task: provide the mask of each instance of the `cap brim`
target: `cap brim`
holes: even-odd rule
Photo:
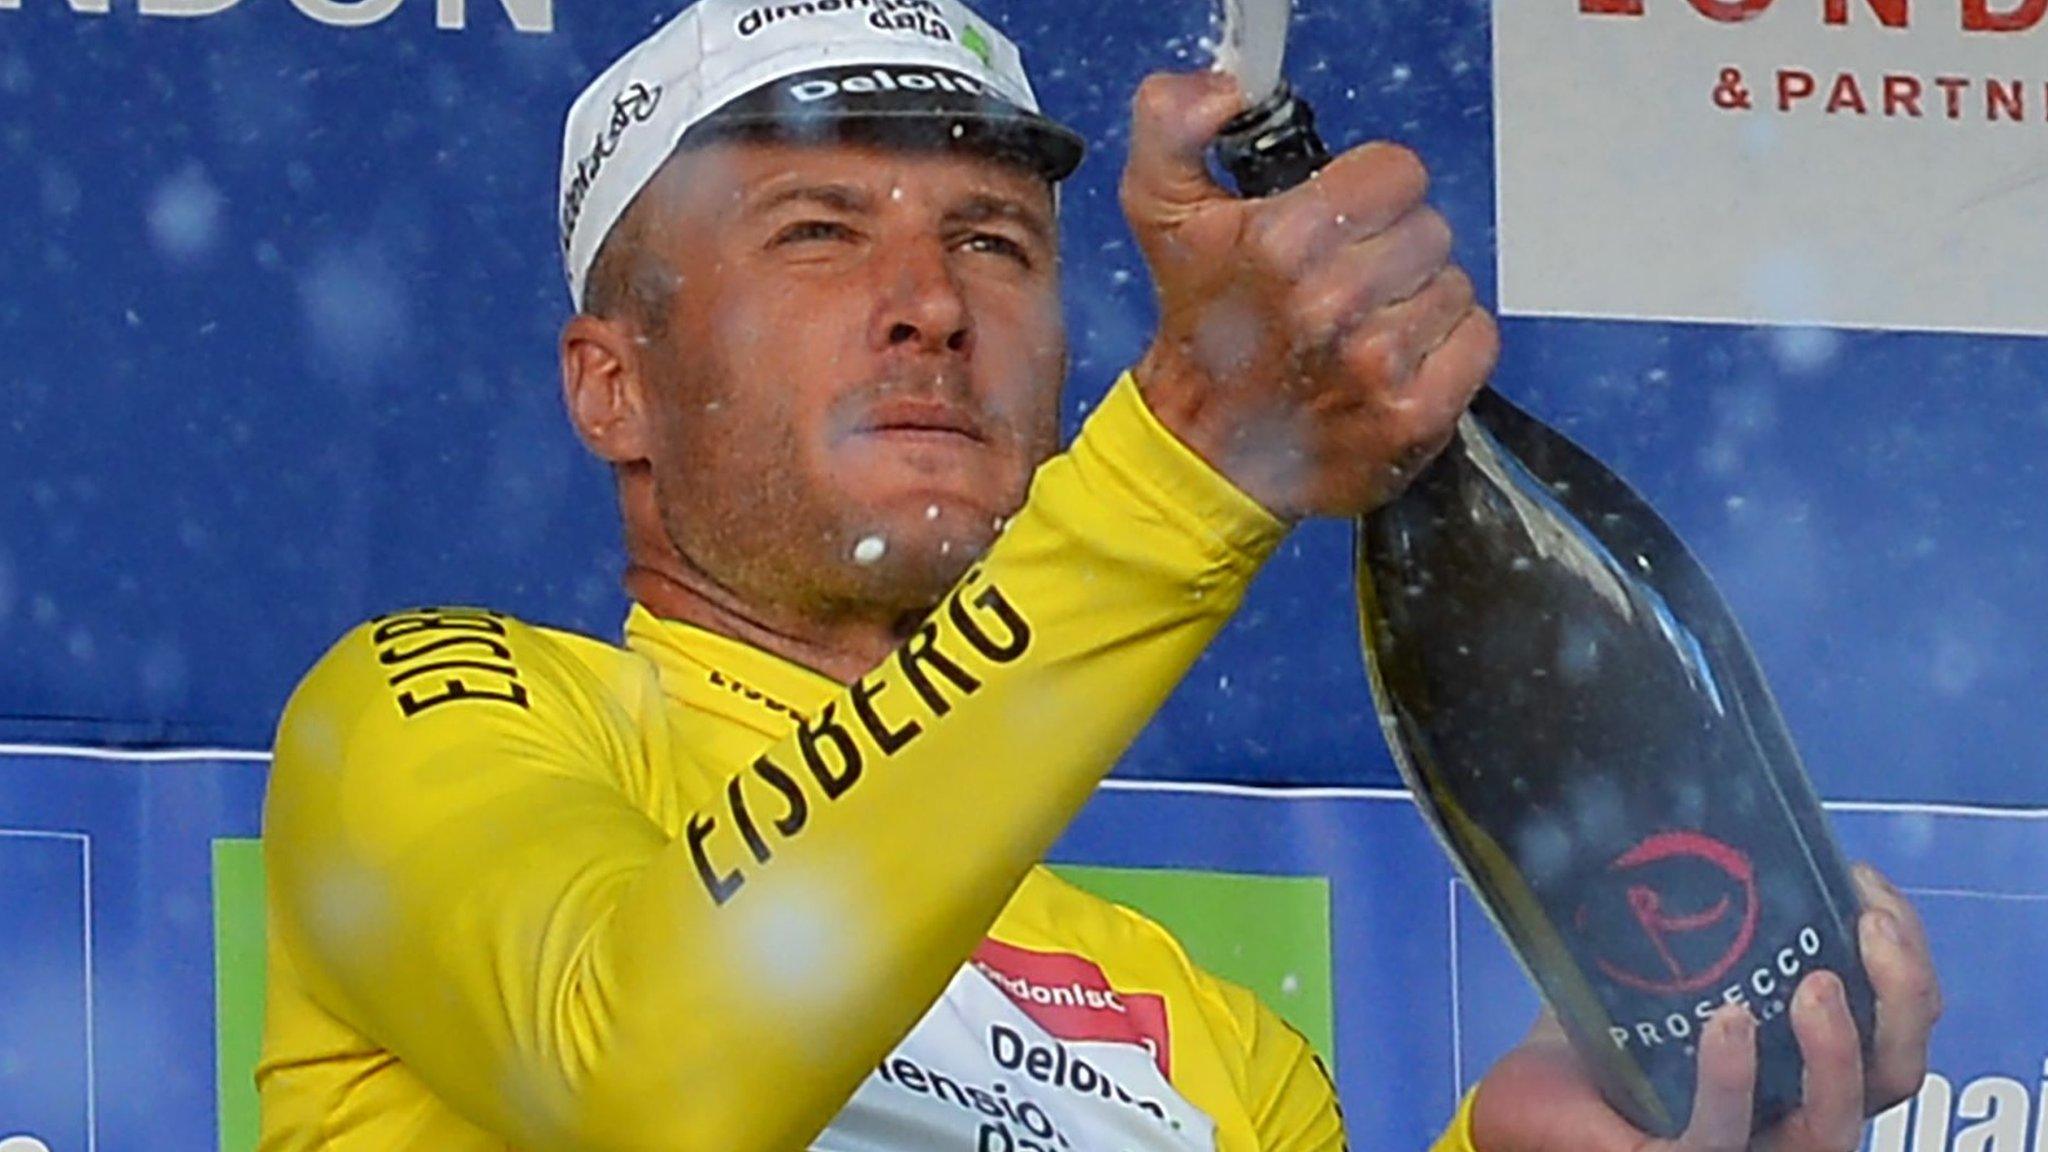
[[[1074,173],[1085,156],[1085,141],[1068,127],[1001,98],[971,78],[950,70],[925,66],[871,65],[818,69],[775,80],[734,99],[691,127],[682,139],[687,144],[731,135],[765,135],[780,139],[873,141],[919,148],[960,148],[1020,164],[1056,184]]]

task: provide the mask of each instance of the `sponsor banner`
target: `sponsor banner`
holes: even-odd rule
[[[50,1148],[88,1148],[94,1111],[90,916],[91,906],[89,845],[83,836],[64,831],[0,828],[0,923],[6,926],[6,944],[0,954],[0,1074],[0,1152],[31,1152],[26,1140],[18,1147],[5,1142],[7,1137],[30,1133]]]
[[[555,31],[554,0],[476,0],[433,0],[431,6],[416,0],[411,8],[433,7],[433,25],[440,30],[465,30],[473,24],[470,9],[502,8],[502,17],[515,30],[525,33],[549,33]],[[244,0],[68,0],[72,14],[104,17],[117,12],[182,20],[218,16],[237,8]],[[339,28],[364,28],[382,23],[398,12],[405,0],[290,0],[289,8],[316,24]],[[0,0],[0,11],[21,9],[23,0]],[[286,7],[282,0],[260,0],[264,5]],[[1,1145],[0,1152],[15,1152]]]
[[[150,1147],[248,1152],[255,1147],[253,1069],[263,988],[261,873],[257,847],[263,768],[260,758],[134,756],[0,749],[0,905],[13,941],[0,963],[0,1149],[11,1152]],[[1522,1035],[1537,1009],[1527,983],[1401,793],[1357,791],[1275,792],[1214,786],[1113,783],[1084,811],[1054,854],[1068,878],[1152,914],[1182,939],[1198,963],[1254,989],[1331,1058],[1355,1148],[1426,1147],[1483,1069]],[[1913,893],[1932,930],[1949,1001],[1926,1090],[1872,1127],[1868,1152],[2027,1149],[2041,1139],[2048,1003],[2029,978],[2048,942],[2048,814],[1864,805],[1836,809],[1835,822],[1849,854],[1872,860]],[[1171,1029],[1081,958],[991,948],[978,954],[962,994],[998,998],[1013,1007],[1015,1037],[987,1049],[990,1078],[1037,1067],[1050,1109],[1069,1085],[1110,1077],[1134,1099],[1073,1122],[1117,1125],[1149,1116],[1144,1100],[1169,1108],[1146,1044]],[[891,1066],[880,1081],[920,1107],[919,1074]],[[1083,1053],[1090,1071],[1031,1058],[1031,1043]],[[1682,1043],[1686,1022],[1677,1020],[1631,1042]],[[1039,1122],[1019,1106],[1005,1121],[1027,1136]],[[1806,959],[1795,943],[1778,958],[1795,978]]]
[[[2030,334],[2048,331],[2048,179],[2048,0],[1500,0],[1493,5],[1502,309],[1521,314]]]
[[[258,835],[264,767],[260,759],[172,754],[39,754],[0,747],[0,911],[8,943],[0,952],[0,1152],[95,1152],[99,1149],[159,1148],[195,1152],[218,1147],[216,1041],[221,1014],[216,1012],[213,843]],[[233,1073],[246,1082],[250,1064]],[[237,1004],[226,1015],[248,1016]],[[253,1140],[232,1147],[251,1151]]]

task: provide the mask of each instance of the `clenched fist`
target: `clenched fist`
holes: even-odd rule
[[[1217,185],[1208,172],[1207,150],[1223,126],[1246,105],[1234,78],[1212,74],[1155,74],[1142,85],[1135,102],[1131,157],[1122,186],[1122,205],[1157,286],[1162,317],[1155,342],[1135,373],[1140,389],[1160,421],[1250,496],[1281,518],[1363,514],[1391,500],[1449,442],[1461,413],[1489,376],[1499,354],[1498,332],[1490,316],[1477,306],[1470,277],[1449,262],[1452,237],[1445,219],[1425,203],[1428,174],[1414,153],[1388,144],[1367,145],[1338,157],[1313,180],[1268,200],[1243,200]]]

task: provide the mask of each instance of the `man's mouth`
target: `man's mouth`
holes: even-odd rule
[[[988,435],[972,414],[960,406],[933,399],[897,397],[877,402],[863,413],[855,428],[857,434],[955,444],[986,444]]]

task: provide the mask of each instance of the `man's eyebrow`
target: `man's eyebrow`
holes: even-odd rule
[[[793,203],[806,203],[844,213],[857,214],[872,211],[875,199],[866,191],[853,185],[836,183],[802,183],[788,186],[763,195],[747,206],[746,213],[750,215],[763,215]]]
[[[987,193],[979,193],[972,196],[946,213],[946,220],[951,223],[977,224],[997,220],[1012,222],[1026,229],[1036,241],[1047,247],[1055,247],[1055,238],[1050,221],[1044,213],[1010,197]]]

